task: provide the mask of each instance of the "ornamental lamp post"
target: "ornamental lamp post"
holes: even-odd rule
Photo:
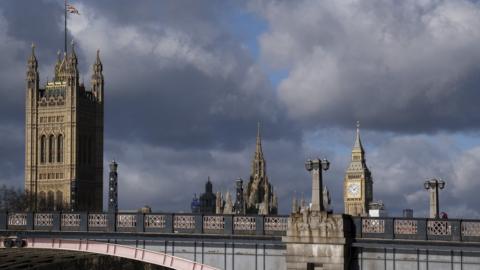
[[[325,209],[323,203],[323,193],[322,186],[323,188],[322,179],[322,169],[326,171],[329,167],[330,163],[327,159],[319,160],[321,159],[316,159],[312,160],[308,159],[305,164],[306,171],[312,172],[312,200],[311,211],[324,211]]]
[[[430,190],[430,218],[434,218],[438,219],[439,217],[439,189],[444,189],[444,188],[446,184],[443,180],[435,179],[437,178],[433,178],[424,182],[424,187],[426,190]]]

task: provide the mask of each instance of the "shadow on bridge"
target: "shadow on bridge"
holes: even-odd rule
[[[12,249],[0,249],[0,269],[5,270],[30,269],[35,270],[76,270],[80,269],[99,270],[166,270],[171,268],[162,267],[127,259],[122,258],[75,251],[65,251],[46,249],[23,249],[16,248]]]
[[[63,269],[100,269],[151,270],[155,269],[192,270],[215,270],[216,268],[201,264],[181,258],[159,252],[150,251],[134,247],[124,246],[115,244],[85,240],[44,238],[31,238],[21,239],[3,238],[0,245],[0,269]]]

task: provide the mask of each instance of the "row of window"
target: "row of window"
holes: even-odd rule
[[[40,123],[46,123],[59,122],[63,122],[64,118],[64,116],[51,116],[47,117],[40,117]]]
[[[41,180],[50,179],[62,179],[64,178],[64,174],[62,173],[43,173],[39,174],[39,176],[40,181]]]
[[[51,163],[63,163],[64,157],[64,136],[60,134],[56,136],[54,135],[44,136],[46,135],[42,135],[40,139],[40,164]],[[94,142],[93,137],[81,136],[79,140],[78,151],[78,162],[81,164],[92,164],[94,161],[95,150]]]
[[[52,135],[48,136],[42,135],[40,139],[40,163],[43,164],[47,162],[52,163],[56,162],[61,163],[63,162],[64,150],[64,138],[61,134],[57,136]]]
[[[63,193],[60,191],[47,191],[49,192],[40,191],[38,194],[38,210],[41,211],[46,211],[61,210],[65,208],[65,204],[63,201]]]

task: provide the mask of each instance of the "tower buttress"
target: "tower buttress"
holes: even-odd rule
[[[35,128],[38,124],[37,117],[38,111],[37,106],[37,102],[39,98],[39,81],[38,62],[35,53],[35,46],[32,42],[31,50],[31,54],[27,62],[26,82],[27,86],[25,108],[25,189],[29,195],[29,206],[30,210],[35,210],[36,202],[37,178],[37,166],[36,168],[38,153],[38,147],[37,143],[38,133],[37,129]]]

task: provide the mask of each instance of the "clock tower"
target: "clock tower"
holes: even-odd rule
[[[366,164],[365,153],[361,141],[359,131],[359,122],[357,121],[356,137],[352,151],[351,162],[347,169],[344,181],[344,201],[345,213],[354,216],[366,216],[368,213],[368,206],[371,201],[372,203],[373,193],[372,187],[373,183],[371,173]]]

